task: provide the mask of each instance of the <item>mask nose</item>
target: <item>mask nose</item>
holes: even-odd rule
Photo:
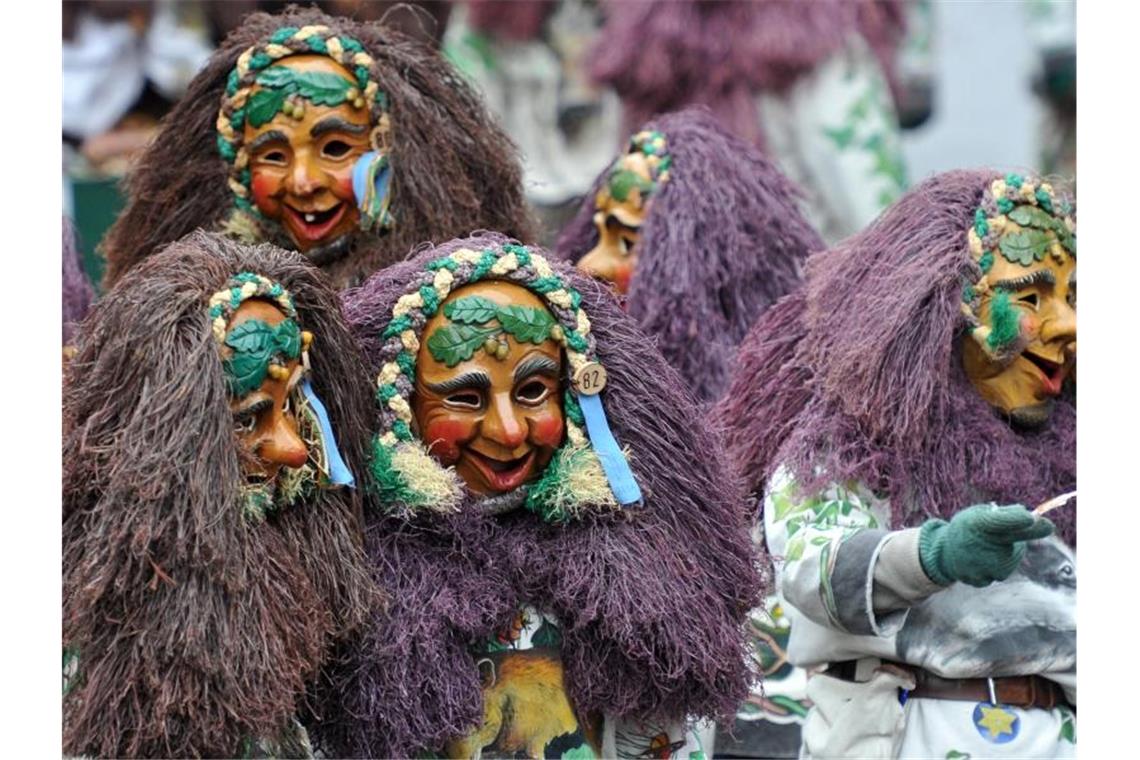
[[[297,156],[289,176],[290,184],[289,189],[291,193],[300,196],[310,195],[318,189],[317,179],[318,175],[315,167],[311,166],[307,155]]]
[[[482,432],[484,437],[508,450],[515,449],[525,442],[528,430],[524,420],[519,418],[512,404],[509,396],[505,394],[499,394],[493,398],[482,425]]]
[[[294,425],[283,415],[278,417],[277,421],[258,449],[258,456],[266,462],[293,468],[298,468],[304,465],[308,458],[308,449],[304,442],[297,433]]]
[[[1041,341],[1047,343],[1061,343],[1067,350],[1070,345],[1075,352],[1076,332],[1076,310],[1067,303],[1061,303],[1056,308],[1051,316],[1042,322],[1040,334]]]

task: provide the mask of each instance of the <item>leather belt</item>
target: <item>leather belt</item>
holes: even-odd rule
[[[1037,675],[963,679],[943,678],[927,670],[896,663],[890,664],[910,672],[914,677],[916,687],[907,694],[907,698],[921,698],[976,702],[993,702],[1025,709],[1036,708],[1050,710],[1059,705],[1069,705],[1062,688],[1056,683]],[[854,682],[856,660],[850,660],[830,664],[826,674]]]

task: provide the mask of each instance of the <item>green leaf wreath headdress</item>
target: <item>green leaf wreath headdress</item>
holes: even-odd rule
[[[371,139],[373,151],[383,154],[388,107],[387,95],[379,89],[379,70],[375,61],[353,37],[334,34],[324,25],[279,28],[262,44],[254,45],[242,53],[230,74],[216,123],[218,151],[229,166],[228,184],[233,194],[235,208],[226,226],[248,238],[261,216],[251,199],[249,156],[244,145],[244,127],[247,122],[254,127],[267,123],[280,113],[297,118],[303,117],[305,103],[334,107],[348,101],[357,107],[368,106],[372,127]],[[282,67],[269,68],[282,59],[298,54],[317,54],[326,56],[351,72],[354,81],[329,72],[300,72]],[[383,225],[391,224],[391,218],[384,214]],[[251,92],[256,84],[260,89],[255,93]]]
[[[230,279],[223,290],[219,291],[209,298],[208,309],[212,331],[220,350],[228,349],[228,356],[223,357],[223,367],[229,391],[234,396],[243,396],[260,386],[281,357],[287,360],[299,359],[312,340],[311,334],[301,332],[296,322],[296,312],[291,296],[282,286],[261,275],[249,272],[240,272]],[[227,333],[226,328],[234,313],[243,302],[252,298],[263,298],[276,304],[287,317],[275,326],[258,319],[248,319]]]
[[[620,202],[626,200],[633,189],[638,189],[643,202],[669,180],[672,158],[668,151],[664,134],[655,130],[644,130],[632,136],[626,153],[615,161],[611,168],[605,187],[613,198]],[[640,153],[646,156],[650,172],[650,180],[646,179],[635,172],[622,168],[621,163],[624,156],[633,153]]]
[[[962,312],[969,324],[971,336],[988,355],[1001,362],[1017,353],[1020,339],[1020,315],[1005,292],[994,293],[988,324],[983,324],[976,314],[982,297],[991,290],[988,276],[997,255],[1025,267],[1052,255],[1059,263],[1067,255],[1076,258],[1076,232],[1075,211],[1071,200],[1066,194],[1058,194],[1048,182],[1012,173],[992,181],[986,189],[967,236],[969,251],[981,270],[980,280],[964,286]],[[1011,222],[1021,229],[1015,232],[1008,226]]]
[[[524,507],[553,522],[568,520],[588,510],[617,510],[621,508],[604,465],[586,432],[586,417],[569,381],[580,370],[597,361],[590,321],[580,305],[582,296],[559,275],[542,256],[521,245],[508,243],[478,251],[464,248],[430,262],[394,305],[390,321],[382,333],[381,368],[377,381],[380,427],[375,441],[372,474],[383,503],[396,514],[410,515],[422,511],[449,512],[459,510],[465,489],[454,469],[441,466],[412,431],[413,413],[409,402],[414,388],[416,359],[424,326],[454,289],[482,280],[496,279],[522,286],[542,298],[549,311],[501,305],[475,296],[453,300],[444,309],[454,328],[433,347],[441,330],[428,337],[429,349],[453,366],[478,350],[499,351],[493,345],[504,331],[527,343],[554,339],[564,349],[568,381],[564,397],[567,437],[539,480],[528,485]]]

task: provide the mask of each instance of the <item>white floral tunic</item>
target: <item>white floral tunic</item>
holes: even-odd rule
[[[794,482],[782,468],[771,480],[763,509],[768,550],[776,562],[778,599],[791,624],[786,655],[792,664],[811,669],[846,660],[858,660],[855,682],[815,673],[808,679],[806,694],[811,704],[804,726],[802,757],[1070,758],[1075,756],[1075,715],[1070,708],[1027,709],[985,702],[906,698],[913,683],[908,673],[890,667],[891,661],[925,669],[946,678],[977,678],[1036,674],[1061,684],[1073,705],[1076,695],[1075,559],[1071,550],[1055,537],[1029,543],[1023,564],[1007,580],[979,589],[957,583],[945,588],[932,583],[921,569],[917,547],[918,529],[889,532],[889,504],[858,483],[836,484],[807,499],[798,495]]]

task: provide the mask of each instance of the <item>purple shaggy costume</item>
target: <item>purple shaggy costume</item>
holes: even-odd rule
[[[94,298],[93,289],[83,270],[74,227],[68,219],[64,216],[62,236],[62,341],[65,346],[72,341],[78,324],[82,322],[88,311]]]
[[[892,81],[894,52],[904,29],[901,3],[893,0],[779,0],[749,1],[663,0],[656,2],[623,0],[606,4],[607,21],[593,50],[591,76],[598,82],[615,88],[624,104],[623,125],[627,134],[654,115],[696,104],[707,105],[727,129],[760,147],[764,146],[753,95],[758,92],[783,92],[798,78],[839,50],[850,33],[862,33]]]
[[[1070,385],[1057,400],[1048,426],[1034,432],[1019,432],[984,401],[964,374],[960,345],[968,327],[961,311],[963,286],[978,280],[981,272],[967,248],[967,234],[986,187],[1001,174],[987,169],[939,174],[912,189],[863,232],[809,259],[804,287],[769,310],[743,342],[732,384],[714,413],[726,432],[727,447],[753,493],[762,496],[766,481],[780,464],[788,466],[807,494],[825,482],[860,481],[890,497],[895,528],[920,525],[928,516],[948,519],[966,506],[987,501],[1033,505],[1076,488],[1076,390]],[[1049,514],[1066,543],[1076,545],[1075,508],[1065,508]]]
[[[722,128],[705,108],[694,108],[657,118],[641,128],[663,132],[672,162],[669,179],[654,194],[635,249],[639,256],[629,288],[627,310],[646,333],[655,337],[665,358],[677,368],[701,401],[716,401],[727,384],[731,359],[737,345],[764,310],[799,283],[802,259],[826,246],[796,206],[798,190],[766,157]],[[609,167],[595,181],[575,218],[566,226],[557,243],[557,255],[574,263],[597,244],[599,234],[593,221],[595,197],[609,176]]]
[[[610,427],[622,447],[629,447],[631,467],[645,497],[642,504],[610,512],[592,507],[562,523],[551,523],[522,508],[497,517],[473,510],[476,498],[465,492],[458,513],[420,512],[405,520],[374,513],[367,520],[366,541],[378,580],[382,579],[392,604],[326,683],[324,722],[317,736],[334,754],[397,757],[432,748],[475,727],[483,716],[480,677],[472,647],[494,635],[524,601],[555,614],[563,626],[562,654],[569,696],[579,710],[648,719],[731,714],[746,693],[748,680],[741,623],[761,592],[742,499],[723,465],[723,453],[675,374],[633,322],[624,316],[605,286],[553,262],[554,275],[579,293],[599,360],[609,372],[603,396]],[[441,245],[376,274],[360,288],[345,292],[346,312],[373,374],[380,370],[379,357],[397,299],[433,281],[428,264],[464,248],[502,250],[509,238],[490,233]]]

